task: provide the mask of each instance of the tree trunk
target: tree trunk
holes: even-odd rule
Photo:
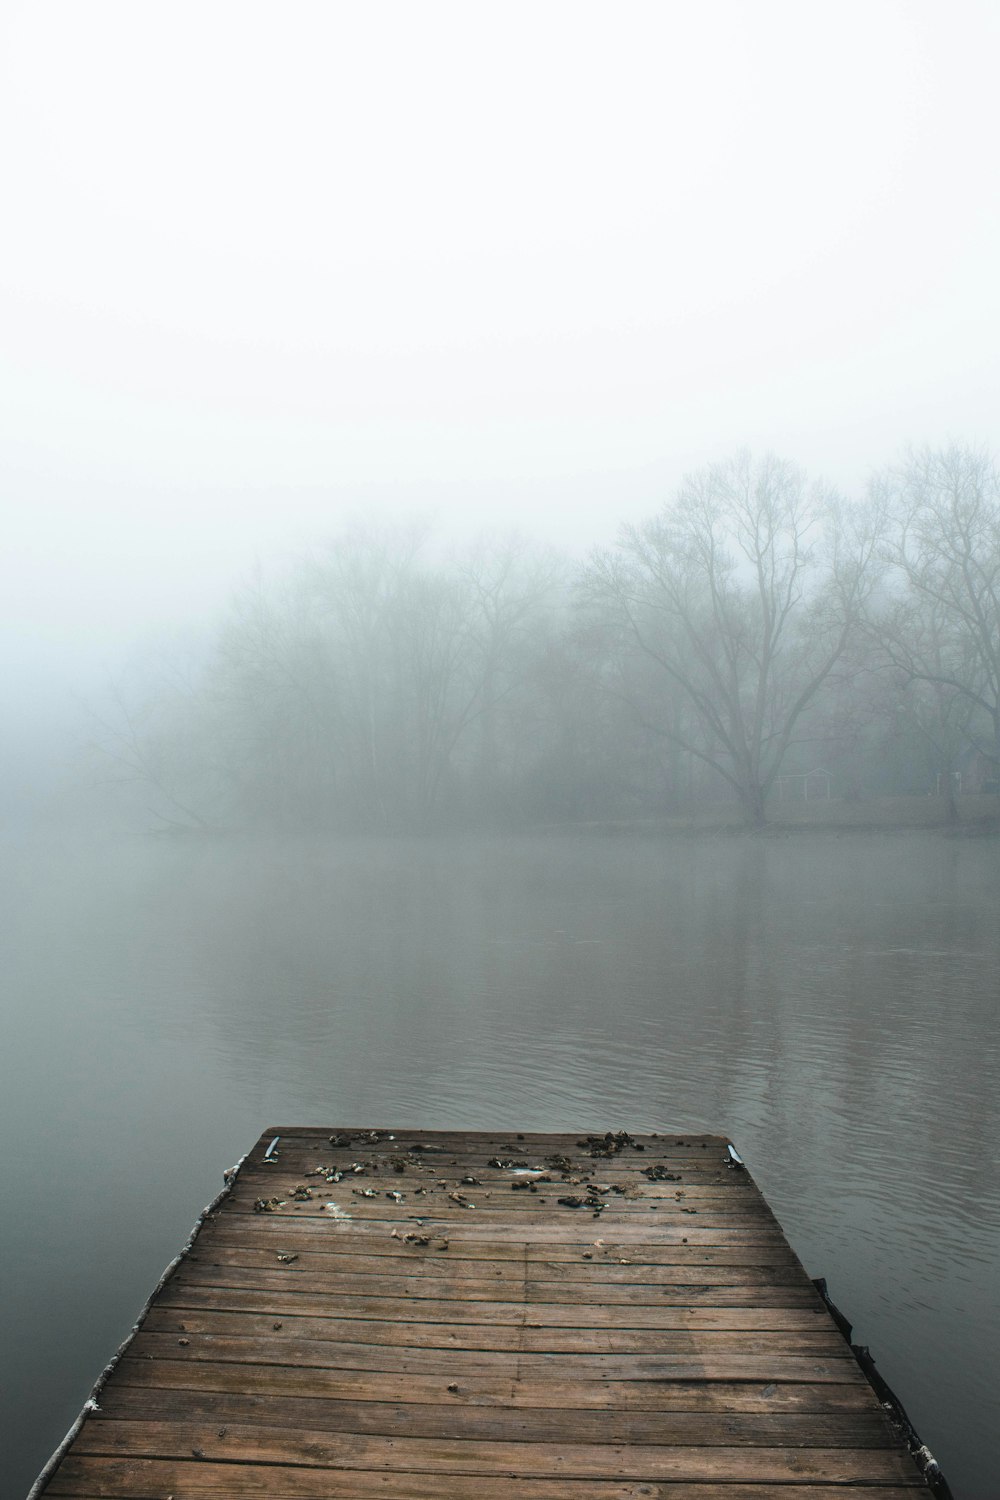
[[[765,796],[763,790],[759,784],[754,784],[743,789],[741,793],[741,799],[745,818],[748,826],[757,829],[766,827]]]

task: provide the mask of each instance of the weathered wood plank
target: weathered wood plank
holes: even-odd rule
[[[627,1411],[570,1407],[535,1408],[480,1405],[460,1415],[463,1438],[485,1440],[603,1443],[705,1446],[741,1444],[769,1447],[896,1447],[896,1438],[883,1414],[874,1410],[826,1413],[742,1412],[694,1411]],[[210,1423],[217,1425],[262,1423],[288,1430],[304,1429],[389,1437],[454,1437],[456,1426],[454,1399],[451,1404],[396,1400],[388,1402],[285,1397],[243,1391],[223,1393],[117,1385],[102,1401],[104,1419]]]
[[[511,1500],[511,1478],[476,1475],[471,1489],[468,1476],[344,1469],[333,1471],[281,1466],[138,1459],[72,1457],[64,1465],[46,1493],[81,1500],[161,1500],[173,1494],[188,1500],[303,1500],[354,1500],[369,1493],[387,1500],[469,1500],[470,1494],[485,1500]],[[636,1500],[642,1493],[631,1480],[530,1479],[518,1478],[517,1500]],[[695,1492],[687,1481],[666,1481],[645,1492],[659,1500],[776,1500],[773,1484],[699,1483]],[[850,1491],[851,1500],[912,1500],[926,1490],[920,1479],[887,1485],[854,1485]],[[779,1500],[845,1500],[842,1485],[783,1483]]]
[[[283,1287],[209,1287],[174,1280],[159,1300],[159,1307],[293,1314],[302,1317],[391,1321],[395,1325],[421,1322],[436,1325],[488,1324],[521,1327],[577,1327],[580,1321],[580,1303],[559,1304],[538,1301],[476,1300],[399,1297],[369,1298],[309,1289],[288,1291]],[[805,1308],[768,1307],[752,1308],[740,1303],[727,1307],[653,1306],[646,1304],[603,1305],[598,1301],[586,1303],[589,1328],[653,1330],[662,1329],[794,1330],[814,1332],[819,1325],[828,1333],[829,1323],[825,1308],[818,1301]]]
[[[692,1189],[665,1194],[636,1188],[617,1191],[611,1184],[578,1180],[540,1184],[535,1190],[504,1184],[485,1188],[468,1184],[455,1168],[445,1188],[430,1187],[417,1192],[403,1184],[389,1184],[370,1179],[324,1186],[305,1180],[307,1174],[242,1182],[233,1196],[230,1212],[253,1211],[257,1200],[271,1202],[283,1218],[321,1213],[332,1200],[353,1217],[398,1220],[420,1217],[500,1215],[570,1221],[574,1214],[571,1205],[559,1200],[590,1195],[601,1200],[603,1217],[615,1216],[659,1229],[662,1220],[650,1216],[657,1214],[680,1221],[683,1216],[702,1218],[710,1226],[777,1229],[773,1215],[759,1199],[742,1194],[728,1203],[722,1193],[701,1197]]]
[[[224,1223],[211,1223],[202,1231],[206,1254],[216,1245],[281,1250],[307,1250],[356,1261],[362,1259],[403,1261],[414,1268],[406,1274],[419,1274],[422,1268],[446,1262],[455,1275],[458,1262],[471,1261],[535,1268],[568,1263],[585,1268],[588,1261],[612,1267],[623,1259],[651,1266],[780,1266],[801,1272],[801,1268],[783,1238],[764,1244],[697,1244],[675,1237],[624,1245],[613,1234],[600,1237],[596,1233],[569,1244],[553,1243],[541,1247],[534,1241],[475,1240],[450,1234],[448,1251],[433,1243],[428,1254],[390,1234],[350,1233],[351,1226],[309,1218],[292,1222],[268,1214],[235,1216]]]
[[[620,1444],[570,1441],[503,1442],[467,1439],[392,1437],[390,1441],[347,1433],[326,1433],[311,1429],[292,1431],[260,1424],[218,1427],[213,1423],[98,1420],[87,1423],[77,1442],[77,1452],[97,1456],[196,1457],[210,1462],[232,1460],[293,1464],[323,1468],[344,1468],[537,1477],[622,1478],[637,1480],[724,1480],[780,1483],[814,1478],[836,1483],[900,1481],[913,1468],[908,1456],[897,1448],[708,1446]]]
[[[316,1158],[265,1169],[251,1164],[241,1170],[240,1183],[245,1193],[266,1185],[273,1191],[303,1185],[318,1191],[371,1187],[379,1190],[429,1196],[454,1187],[455,1179],[474,1178],[461,1184],[470,1188],[470,1196],[491,1194],[505,1202],[509,1195],[518,1197],[529,1206],[556,1188],[591,1182],[633,1202],[639,1196],[645,1201],[670,1203],[679,1197],[710,1203],[730,1202],[734,1210],[769,1211],[769,1206],[750,1178],[735,1179],[731,1172],[694,1170],[656,1159],[645,1168],[611,1163],[586,1163],[558,1169],[541,1162],[516,1168],[495,1168],[482,1155],[459,1162],[445,1159],[433,1169],[369,1158],[354,1164]]]
[[[412,1374],[406,1381],[406,1394],[413,1403],[458,1407],[484,1405],[515,1409],[562,1406],[603,1411],[678,1411],[734,1413],[871,1411],[871,1392],[855,1362],[844,1360],[840,1369],[841,1382],[810,1383],[709,1380],[572,1380],[553,1372],[544,1379],[465,1376],[460,1383],[448,1383],[440,1375]],[[386,1402],[400,1399],[399,1379],[394,1373],[345,1371],[281,1365],[125,1357],[119,1367],[115,1389],[125,1386],[200,1392],[229,1392]]]
[[[672,1303],[753,1306],[817,1306],[821,1300],[811,1286],[803,1287],[801,1275],[790,1271],[772,1278],[759,1270],[704,1268],[682,1269],[654,1280],[647,1268],[636,1267],[631,1276],[621,1267],[609,1267],[607,1275],[585,1263],[572,1276],[565,1265],[542,1279],[533,1274],[526,1280],[521,1267],[492,1270],[489,1276],[460,1275],[461,1262],[452,1276],[431,1274],[446,1267],[432,1263],[423,1275],[379,1274],[368,1271],[354,1273],[330,1267],[308,1252],[297,1253],[291,1262],[280,1262],[275,1251],[268,1251],[210,1260],[190,1258],[174,1279],[176,1285],[292,1290],[304,1293],[326,1293],[331,1287],[331,1269],[336,1271],[336,1286],[343,1295],[374,1298],[453,1298],[468,1303],[502,1300],[521,1288],[526,1301],[570,1304],[660,1306]]]
[[[251,1188],[234,1199],[231,1212],[253,1212],[265,1189],[269,1189],[267,1201],[276,1200],[271,1211],[281,1219],[318,1217],[332,1211],[331,1203],[359,1223],[411,1224],[418,1219],[448,1220],[453,1223],[488,1221],[541,1221],[554,1226],[569,1226],[576,1219],[599,1218],[603,1221],[643,1226],[659,1235],[665,1223],[683,1225],[687,1219],[700,1221],[691,1228],[780,1232],[773,1217],[748,1201],[735,1206],[686,1196],[682,1199],[638,1195],[626,1198],[609,1193],[599,1195],[604,1207],[598,1212],[559,1203],[560,1197],[583,1196],[589,1191],[587,1184],[558,1184],[543,1192],[481,1193],[470,1187],[468,1204],[458,1204],[445,1191],[414,1195],[400,1191],[398,1203],[383,1189],[337,1191],[315,1190],[309,1200],[294,1198],[295,1191],[310,1185],[293,1181]]]
[[[327,1343],[349,1351],[386,1346],[407,1348],[593,1355],[616,1354],[684,1354],[698,1349],[706,1358],[717,1354],[808,1355],[835,1358],[845,1353],[841,1334],[825,1325],[813,1330],[749,1331],[707,1328],[642,1329],[539,1327],[528,1323],[518,1326],[377,1321],[358,1319],[317,1318],[278,1312],[280,1326],[276,1327],[274,1313],[158,1307],[152,1310],[145,1325],[151,1333],[203,1334],[262,1339],[279,1345],[287,1340]]]
[[[829,1355],[760,1352],[754,1336],[744,1336],[744,1349],[708,1351],[699,1339],[686,1353],[634,1354],[529,1352],[446,1348],[275,1338],[270,1333],[260,1338],[195,1332],[182,1335],[188,1342],[180,1347],[178,1333],[151,1332],[143,1329],[132,1344],[135,1357],[192,1360],[205,1359],[255,1363],[293,1364],[328,1369],[393,1371],[402,1376],[436,1373],[450,1379],[466,1375],[502,1375],[511,1380],[555,1374],[572,1379],[704,1379],[813,1382],[850,1380],[857,1367],[846,1346]]]
[[[780,1249],[784,1242],[779,1230],[768,1227],[742,1228],[727,1225],[705,1226],[691,1222],[657,1221],[651,1215],[649,1224],[638,1214],[624,1221],[605,1218],[600,1221],[587,1211],[568,1214],[562,1223],[544,1220],[536,1225],[526,1220],[498,1215],[495,1225],[484,1218],[461,1213],[425,1215],[396,1218],[351,1212],[345,1220],[325,1219],[319,1215],[241,1214],[240,1208],[233,1208],[232,1221],[245,1217],[255,1224],[264,1216],[282,1223],[308,1224],[312,1219],[321,1233],[342,1238],[347,1234],[373,1240],[417,1231],[453,1239],[463,1248],[477,1243],[495,1246],[512,1245],[520,1247],[527,1238],[538,1248],[573,1247],[586,1248],[598,1241],[622,1246],[622,1255],[646,1246],[656,1248],[670,1244],[685,1244],[693,1248],[755,1246]]]
[[[579,1152],[581,1140],[605,1139],[605,1132],[513,1132],[503,1129],[472,1131],[449,1129],[434,1130],[405,1128],[362,1130],[350,1126],[308,1127],[296,1125],[268,1127],[250,1154],[251,1160],[263,1156],[274,1137],[278,1137],[279,1152],[294,1144],[315,1146],[325,1150],[335,1137],[347,1142],[334,1148],[355,1154],[375,1147],[382,1150],[416,1149],[430,1157],[436,1153],[473,1154],[484,1149],[506,1153],[541,1152],[543,1156],[557,1151],[569,1155]],[[723,1135],[695,1134],[638,1133],[634,1139],[642,1153],[675,1152],[695,1159],[703,1152],[724,1153],[729,1138]]]

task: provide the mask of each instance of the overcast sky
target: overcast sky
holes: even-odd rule
[[[861,3],[503,1],[296,4],[6,0],[0,21],[0,500],[4,513],[0,594],[10,678],[91,648],[112,667],[134,633],[210,614],[251,564],[328,532],[358,510],[437,513],[448,527],[511,526],[581,549],[660,506],[686,470],[743,444],[775,450],[851,492],[907,442],[963,438],[997,447],[1000,223],[997,180],[1000,7],[992,0],[865,0]]]

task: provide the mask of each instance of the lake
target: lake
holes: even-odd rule
[[[1000,841],[919,834],[798,835],[675,840],[587,836],[399,841],[86,839],[78,835],[8,840],[2,851],[5,1004],[2,1053],[2,1249],[5,1344],[3,1471],[12,1497],[25,1493],[227,1169],[269,1124],[717,1132],[733,1138],[811,1275],[822,1275],[962,1500],[996,1494],[1000,1317]]]

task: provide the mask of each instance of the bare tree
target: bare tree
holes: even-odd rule
[[[475,723],[475,745],[469,760],[476,804],[488,817],[499,813],[509,801],[509,780],[515,765],[523,765],[523,746],[518,727],[525,709],[524,698],[538,688],[538,667],[548,648],[550,629],[565,580],[565,561],[553,551],[530,544],[516,533],[502,537],[482,535],[467,553],[454,559],[454,575],[469,592],[470,612],[469,665],[473,695],[468,701],[466,723]]]
[[[870,629],[875,653],[873,661],[882,663],[883,691],[897,718],[911,727],[922,745],[933,784],[945,797],[947,822],[954,824],[960,820],[954,791],[961,755],[977,739],[976,726],[984,717],[975,697],[957,687],[952,679],[957,670],[968,673],[969,641],[956,638],[955,623],[938,601],[909,594],[883,601]]]
[[[952,746],[957,723],[968,741],[1000,767],[1000,475],[988,452],[956,445],[940,451],[925,449],[911,454],[903,465],[877,477],[873,485],[873,505],[882,515],[884,557],[891,568],[890,591],[874,621],[876,637],[903,680],[923,689],[922,705],[932,704],[931,718]]]
[[[200,690],[203,667],[202,657],[180,642],[164,642],[158,647],[135,656],[120,677],[109,684],[103,701],[87,706],[92,733],[89,745],[103,782],[127,790],[127,797],[155,819],[153,832],[216,831],[227,822],[231,809],[231,781],[219,747],[215,715]]]
[[[325,754],[338,788],[341,817],[360,826],[422,828],[458,814],[465,793],[471,792],[478,811],[495,812],[504,734],[503,712],[526,679],[533,635],[540,629],[558,570],[555,560],[516,539],[481,540],[469,553],[443,561],[432,556],[425,528],[354,528],[292,572],[286,616],[294,600],[301,618],[280,633],[280,675],[268,667],[269,698],[280,705],[291,696],[299,716],[323,724]],[[279,639],[272,623],[252,631],[254,641]]]
[[[268,583],[259,569],[238,590],[217,640],[202,686],[203,695],[214,704],[225,758],[237,790],[240,815],[250,823],[307,824],[328,820],[342,792],[338,761],[328,753],[337,733],[337,710],[330,689],[327,652],[301,589],[284,580]]]
[[[825,492],[808,488],[802,471],[770,455],[756,463],[746,452],[726,463],[712,466],[688,477],[671,506],[641,526],[624,528],[617,550],[597,555],[585,577],[585,592],[629,632],[636,646],[678,690],[688,710],[663,721],[663,732],[682,748],[711,767],[734,789],[749,824],[763,824],[767,797],[802,716],[845,653],[874,580],[874,540],[858,518]]]

